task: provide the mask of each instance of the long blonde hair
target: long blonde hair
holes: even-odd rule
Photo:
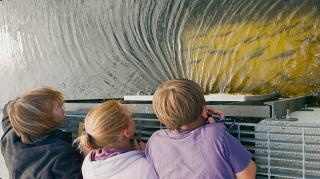
[[[92,109],[87,115],[84,122],[85,128],[86,133],[84,133],[77,138],[76,141],[79,140],[83,146],[91,150],[95,150],[103,148],[117,148],[117,144],[121,130],[128,129],[129,125],[130,113],[126,110],[126,107],[122,105],[118,102],[114,100],[110,100]]]
[[[26,144],[31,144],[42,140],[47,137],[49,133],[57,129],[60,124],[54,120],[54,116],[52,115],[53,109],[53,104],[54,100],[63,103],[64,101],[62,93],[54,90],[46,86],[40,86],[35,89],[18,97],[10,102],[7,107],[7,111],[9,118],[11,124],[17,136],[21,137],[22,142]]]

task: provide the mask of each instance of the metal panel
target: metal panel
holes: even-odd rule
[[[207,108],[214,108],[218,110],[223,111],[225,114],[225,116],[231,116],[248,117],[260,117],[269,118],[270,116],[270,106],[257,106],[239,105],[207,105]]]
[[[249,117],[259,117],[270,118],[271,116],[271,107],[267,105],[263,106],[243,105],[207,105],[207,108],[214,108],[220,110],[224,112],[226,116],[230,116]],[[127,106],[128,110],[132,113],[155,114],[152,104],[122,104],[126,106]],[[101,104],[102,103],[84,103],[78,104],[70,103],[66,103],[65,105],[65,109],[69,111],[78,111],[87,112],[91,109]]]
[[[287,109],[289,109],[291,113],[292,112],[296,111],[305,107],[307,97],[297,97],[293,98],[289,98],[273,101],[263,103],[272,107],[271,116],[272,119],[277,120],[287,115]]]
[[[205,107],[210,108],[214,108],[224,112],[226,117],[227,116],[231,116],[248,117],[262,117],[269,118],[270,116],[270,106],[257,106],[237,105],[208,105]],[[128,108],[128,110],[132,113],[134,113],[155,114],[152,104],[125,104]]]
[[[64,103],[64,107],[66,111],[83,111],[88,112],[92,109],[98,106],[103,103]]]
[[[242,95],[224,94],[211,94],[209,95],[204,95],[206,101],[241,101],[256,100],[260,100],[277,96],[276,94],[262,95]],[[144,95],[140,96],[134,95],[132,96],[124,96],[124,100],[127,101],[152,101],[153,97],[153,95]]]
[[[138,113],[151,114],[155,114],[152,104],[123,104],[126,105],[129,111],[129,112],[134,113]]]

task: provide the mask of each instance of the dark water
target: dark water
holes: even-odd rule
[[[126,95],[134,95],[140,90],[150,93],[161,83],[170,79],[182,77],[191,79],[199,83],[207,93],[243,93],[260,94],[279,93],[293,96],[319,93],[320,81],[319,69],[320,59],[319,0],[197,0],[130,0],[116,1],[94,0],[61,0],[57,1],[41,0],[6,0],[0,2],[0,83],[1,95],[0,104],[4,104],[9,100],[40,85],[46,85],[63,92],[66,99],[78,99],[117,98]]]

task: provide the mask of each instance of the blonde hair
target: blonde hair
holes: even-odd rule
[[[79,136],[76,140],[80,140],[81,144],[87,148],[91,150],[95,150],[103,148],[117,148],[117,145],[121,130],[128,129],[129,125],[129,121],[131,114],[127,111],[125,106],[122,105],[118,102],[114,100],[110,100],[92,109],[87,115],[84,123],[86,132]]]
[[[22,142],[26,144],[32,144],[42,140],[47,137],[49,133],[57,129],[60,124],[54,120],[54,116],[52,115],[53,109],[53,104],[54,100],[63,103],[64,101],[62,93],[54,90],[46,86],[40,86],[35,89],[18,97],[10,102],[7,107],[7,111],[9,118],[11,124],[17,136],[21,137]]]
[[[205,105],[204,93],[200,86],[196,83],[190,80],[181,78],[167,81],[158,86],[153,96],[153,107],[158,118],[161,122],[169,128],[174,131],[179,132],[181,126],[192,123],[199,118],[203,110],[203,106]]]

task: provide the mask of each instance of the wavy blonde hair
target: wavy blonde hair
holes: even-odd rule
[[[57,129],[60,124],[54,120],[54,116],[52,115],[53,109],[53,102],[56,100],[62,103],[64,102],[63,94],[50,88],[46,86],[40,86],[35,89],[18,97],[10,102],[7,107],[7,111],[9,118],[11,124],[17,136],[21,137],[22,142],[26,144],[32,144],[42,140],[47,137],[49,133]]]
[[[77,141],[79,140],[83,146],[91,150],[95,150],[105,148],[117,148],[117,145],[121,130],[128,129],[129,125],[129,120],[131,115],[127,109],[126,111],[126,107],[122,105],[118,102],[114,100],[110,100],[90,110],[86,117],[84,122],[85,128],[86,133],[81,134],[76,140]]]
[[[193,122],[199,118],[203,110],[203,107],[206,103],[204,98],[204,94],[202,88],[196,83],[192,81],[187,79],[180,78],[167,81],[158,86],[153,96],[153,107],[157,116],[162,123],[172,130],[178,132],[180,131],[180,127]]]

